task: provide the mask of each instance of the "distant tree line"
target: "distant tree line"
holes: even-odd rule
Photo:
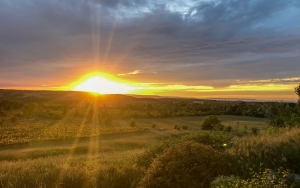
[[[292,126],[299,123],[300,112],[299,108],[300,100],[296,103],[276,102],[255,102],[202,100],[201,102],[193,100],[175,99],[165,98],[167,99],[138,98],[120,95],[111,95],[96,97],[81,93],[75,93],[76,95],[70,97],[72,93],[68,93],[64,97],[63,93],[56,93],[50,92],[51,95],[46,97],[11,97],[12,96],[23,96],[21,95],[10,95],[10,97],[4,97],[0,100],[0,118],[10,117],[15,115],[19,118],[39,118],[60,120],[61,119],[83,118],[88,121],[97,120],[105,124],[109,124],[113,119],[134,118],[162,118],[188,116],[230,115],[246,116],[264,118],[268,118],[270,126],[282,127],[287,125]],[[300,97],[300,85],[295,88],[295,93]]]

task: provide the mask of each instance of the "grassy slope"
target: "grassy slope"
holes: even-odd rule
[[[77,138],[65,140],[31,142],[31,144],[22,144],[0,147],[0,179],[4,186],[11,185],[11,187],[17,187],[23,183],[34,179],[43,186],[45,182],[50,187],[55,185],[55,180],[61,182],[73,182],[68,180],[69,178],[73,179],[80,178],[85,175],[88,186],[103,185],[94,181],[101,179],[114,178],[123,178],[124,172],[118,171],[122,165],[122,169],[126,168],[133,172],[139,174],[138,170],[131,166],[130,159],[137,154],[143,152],[144,148],[148,146],[159,142],[170,136],[178,136],[196,131],[200,131],[201,123],[204,117],[182,117],[178,118],[150,119],[136,119],[136,127],[141,131],[119,134],[103,135],[86,138]],[[220,116],[224,124],[234,126],[239,122],[238,132],[242,134],[244,124],[249,128],[254,127],[261,129],[266,129],[265,119],[233,116]],[[112,126],[119,127],[129,127],[129,120],[115,120]],[[188,125],[188,130],[174,130],[175,124],[176,126]],[[104,188],[110,182],[102,181]],[[112,177],[104,177],[107,173],[112,174]],[[156,128],[151,128],[154,123]],[[79,183],[77,187],[83,187]],[[35,187],[39,184],[30,185]],[[71,175],[66,175],[72,171]],[[15,177],[20,177],[17,181]],[[123,179],[118,181],[122,183]],[[112,173],[109,171],[117,171]],[[73,187],[75,185],[67,185]]]

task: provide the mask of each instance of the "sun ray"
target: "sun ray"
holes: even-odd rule
[[[95,72],[97,73],[91,73],[83,77],[69,86],[69,88],[75,91],[82,91],[95,93],[102,94],[125,94],[134,89],[129,83],[124,83],[124,81],[114,78],[111,76],[103,73],[99,73]]]
[[[89,104],[88,107],[88,109],[86,110],[84,118],[82,120],[81,125],[78,131],[79,134],[75,138],[70,150],[69,149],[68,158],[67,156],[66,161],[63,166],[56,181],[56,184],[54,185],[60,185],[61,181],[66,173],[67,173],[67,168],[68,168],[71,161],[73,157],[75,148],[78,144],[80,138],[80,134],[81,134],[83,130],[84,124],[86,122],[88,115],[88,113],[91,107],[91,104]]]

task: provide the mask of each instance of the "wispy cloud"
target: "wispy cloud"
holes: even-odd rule
[[[141,73],[141,71],[139,70],[134,70],[134,71],[126,73],[122,73],[116,74],[120,76],[129,75],[135,75]]]
[[[138,74],[142,72],[140,70],[136,70],[128,73],[126,74],[129,74],[133,75]]]

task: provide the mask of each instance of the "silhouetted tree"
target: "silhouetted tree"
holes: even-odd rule
[[[298,96],[300,99],[300,84],[296,87],[295,88],[295,92]]]

